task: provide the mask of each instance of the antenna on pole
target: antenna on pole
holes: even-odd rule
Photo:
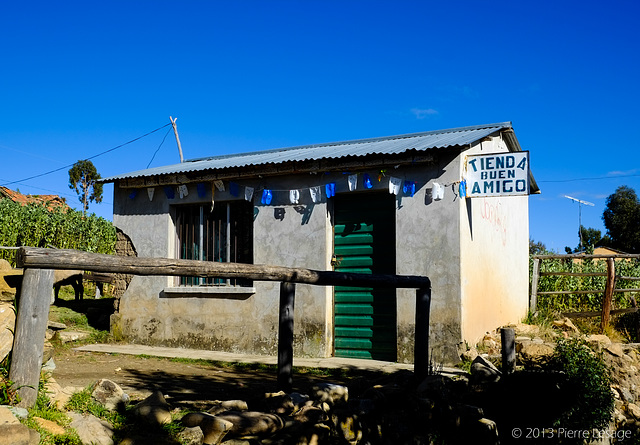
[[[582,200],[566,195],[564,197],[578,203],[579,207],[579,232],[580,246],[580,250],[582,250],[583,244],[582,234],[581,227],[582,229],[581,218],[581,209],[582,205],[594,206],[596,204],[586,201]]]
[[[170,115],[170,120],[172,124],[177,144],[179,150],[180,160],[181,164],[184,160],[183,159],[183,154],[180,141],[179,138],[176,124],[177,118],[173,119]]]

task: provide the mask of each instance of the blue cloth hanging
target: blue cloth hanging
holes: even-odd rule
[[[325,187],[326,194],[327,198],[331,198],[331,197],[335,196],[335,183],[327,183]]]
[[[165,195],[166,195],[168,199],[174,199],[175,195],[175,191],[173,187],[169,186],[165,186],[164,189]]]
[[[405,181],[403,187],[403,193],[408,196],[413,197],[415,193],[415,182],[409,181]]]
[[[229,190],[232,196],[236,197],[239,196],[239,186],[238,184],[234,182],[230,182],[229,185]]]
[[[135,189],[129,194],[129,198],[132,199],[134,199],[137,195],[138,191],[139,190]]]
[[[204,198],[206,195],[206,187],[205,183],[198,183],[197,186],[197,193],[200,198]]]

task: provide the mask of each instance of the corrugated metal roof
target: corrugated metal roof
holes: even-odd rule
[[[511,128],[511,122],[500,123],[465,127],[385,137],[318,144],[254,152],[217,156],[186,161],[182,163],[137,171],[105,178],[100,182],[111,182],[122,179],[184,173],[200,171],[284,163],[284,162],[307,161],[326,159],[336,159],[349,156],[358,157],[376,154],[399,154],[410,150],[425,151],[430,149],[465,146],[473,143],[497,131]]]

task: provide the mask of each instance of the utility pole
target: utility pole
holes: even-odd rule
[[[580,250],[582,250],[583,246],[582,232],[581,230],[582,226],[581,221],[581,208],[583,204],[585,205],[594,206],[594,203],[593,203],[586,201],[581,200],[567,195],[565,195],[565,198],[567,198],[573,201],[578,203],[579,207],[579,234],[580,246]]]
[[[177,144],[179,150],[180,160],[181,164],[184,160],[183,159],[183,154],[179,137],[176,124],[177,118],[173,119],[170,115],[170,120],[172,124]]]

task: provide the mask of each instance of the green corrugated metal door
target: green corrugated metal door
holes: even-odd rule
[[[365,194],[353,193],[335,196],[334,238],[335,270],[343,272],[395,274],[395,202],[394,195],[369,192]],[[335,287],[334,319],[335,333],[335,356],[395,361],[397,344],[396,339],[396,301],[394,289],[375,290],[370,288]]]

